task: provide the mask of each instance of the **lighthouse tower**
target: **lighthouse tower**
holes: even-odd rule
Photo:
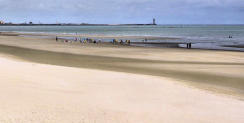
[[[156,20],[157,19],[153,18],[153,25],[156,25]]]

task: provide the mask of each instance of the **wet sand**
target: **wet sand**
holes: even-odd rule
[[[240,48],[244,48],[244,45],[222,45],[225,47],[231,47]]]
[[[1,72],[1,88],[2,92],[0,97],[3,102],[1,102],[0,121],[9,122],[19,121],[28,122],[37,120],[41,122],[67,122],[71,121],[90,122],[195,122],[243,122],[243,113],[244,78],[242,74],[244,71],[244,54],[240,52],[218,51],[194,50],[167,48],[145,48],[125,46],[116,46],[109,44],[86,44],[57,42],[53,39],[40,39],[27,37],[5,36],[0,36]]]

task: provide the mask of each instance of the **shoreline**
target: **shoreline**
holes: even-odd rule
[[[111,43],[113,39],[122,40],[125,42],[126,39],[131,40],[131,46],[143,47],[162,48],[187,48],[187,44],[190,43],[192,44],[191,49],[210,50],[223,51],[227,51],[244,52],[243,44],[238,44],[240,45],[234,44],[237,42],[229,42],[229,43],[225,41],[220,42],[210,41],[203,42],[205,41],[187,41],[186,39],[178,37],[168,37],[148,36],[131,36],[111,35],[100,35],[80,34],[72,34],[52,33],[42,33],[34,32],[36,33],[25,32],[27,33],[21,32],[0,32],[0,35],[5,36],[12,36],[29,37],[47,39],[51,39],[56,38],[56,36],[60,38],[58,39],[65,40],[73,41],[76,39],[74,38],[79,38],[83,39],[88,38],[93,39],[98,41],[99,39],[102,43],[106,43],[110,42]],[[219,43],[225,43],[223,44],[217,44]],[[145,41],[145,39],[147,40],[149,41]]]

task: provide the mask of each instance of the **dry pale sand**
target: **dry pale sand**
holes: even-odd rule
[[[27,37],[17,37],[11,34],[7,36],[0,36],[0,122],[57,122],[106,123],[150,123],[173,122],[237,122],[244,123],[244,77],[242,73],[244,72],[244,53],[238,52],[175,49],[143,48],[120,46],[116,46],[105,44],[86,44],[57,42],[53,39],[42,39]]]
[[[60,122],[103,123],[151,123],[174,122],[209,122],[244,123],[244,102],[231,98],[212,94],[206,91],[190,88],[180,83],[173,79],[168,78],[134,74],[96,70],[86,69],[82,69],[25,62],[11,59],[1,55],[0,60],[0,110],[0,122],[16,122],[20,123],[37,122]]]

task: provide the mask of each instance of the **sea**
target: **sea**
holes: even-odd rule
[[[179,47],[186,47],[185,43],[192,43],[192,48],[222,50],[244,51],[244,25],[144,25],[146,26],[139,25],[123,26],[119,26],[113,25],[115,26],[0,26],[0,32],[10,32],[33,33],[41,33],[64,34],[75,34],[93,35],[116,36],[138,36],[144,37],[148,36],[153,37],[158,37],[153,40],[146,40],[149,42],[163,42],[161,43],[175,42],[179,43]],[[134,39],[138,42],[139,41],[143,41],[143,39]],[[112,40],[111,38],[106,40]],[[132,41],[133,42],[133,38]]]

